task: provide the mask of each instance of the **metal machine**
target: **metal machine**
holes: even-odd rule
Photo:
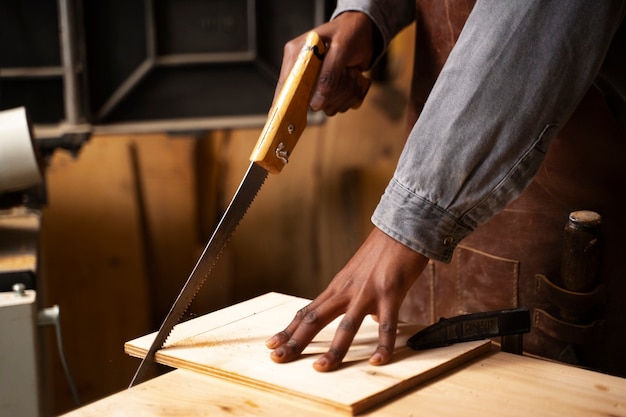
[[[0,375],[0,414],[16,416],[38,416],[41,410],[37,321],[36,277],[37,261],[37,247],[40,219],[38,207],[41,203],[43,178],[38,157],[31,134],[26,111],[23,107],[0,112],[0,365],[4,371]]]

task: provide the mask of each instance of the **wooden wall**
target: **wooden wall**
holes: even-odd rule
[[[60,150],[53,155],[46,172],[49,203],[43,213],[40,274],[42,307],[59,304],[65,352],[83,404],[126,388],[139,362],[123,355],[123,342],[155,330],[166,314],[245,171],[249,156],[261,128],[211,132],[202,136],[132,135],[93,136],[76,157]],[[285,170],[278,176],[270,176],[190,310],[194,316],[273,290],[310,298],[315,297],[354,252],[371,228],[369,217],[392,173],[405,138],[405,111],[412,61],[412,27],[396,38],[389,56],[388,81],[375,83],[361,109],[331,118],[321,125],[308,127]],[[56,341],[51,329],[43,329],[43,350],[45,405],[48,415],[57,415],[75,407],[57,355]],[[277,332],[287,323],[276,323]]]

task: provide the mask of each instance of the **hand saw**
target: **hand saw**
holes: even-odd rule
[[[318,34],[312,31],[308,33],[305,44],[299,54],[293,67],[275,100],[263,129],[250,157],[250,164],[235,194],[195,266],[159,329],[155,338],[132,379],[130,386],[135,385],[149,378],[156,366],[154,360],[156,351],[162,348],[171,331],[183,315],[211,271],[223,248],[248,209],[269,173],[278,174],[286,164],[307,123],[308,104],[319,73],[326,48]],[[370,82],[359,73],[364,97]]]

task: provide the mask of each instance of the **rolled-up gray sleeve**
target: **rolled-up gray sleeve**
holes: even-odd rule
[[[359,11],[367,15],[372,20],[379,30],[382,38],[383,48],[380,52],[379,56],[384,52],[394,36],[411,23],[415,18],[415,1],[413,0],[338,0],[336,8],[332,15],[331,20],[340,14],[347,11]]]
[[[373,223],[388,235],[432,259],[449,262],[456,245],[477,227],[499,212],[526,188],[538,170],[556,132],[567,120],[590,86],[601,65],[612,38],[624,15],[625,1],[592,1],[582,0],[558,1],[517,1],[485,0],[477,2],[408,139],[393,177],[372,217]]]

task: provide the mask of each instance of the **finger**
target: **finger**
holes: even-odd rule
[[[324,110],[326,113],[329,100],[335,81],[338,76],[333,67],[328,69],[322,68],[318,77],[317,83],[310,100],[309,105],[312,111],[317,111]]]
[[[364,315],[352,316],[346,314],[341,320],[332,342],[330,349],[313,364],[314,369],[321,372],[331,371],[339,367],[349,348],[362,322]]]
[[[280,332],[275,334],[268,339],[267,339],[265,343],[266,347],[270,349],[274,349],[279,346],[287,342],[291,337],[287,327],[286,329]]]
[[[329,302],[317,305],[313,303],[300,310],[297,314],[295,319],[285,331],[275,335],[279,343],[273,344],[274,349],[270,355],[271,360],[279,363],[288,362],[298,357],[304,349],[320,331],[340,314],[342,308],[337,303]]]
[[[332,100],[332,96],[337,94],[339,85],[342,79],[342,73],[346,67],[344,56],[341,52],[341,47],[329,43],[327,49],[326,54],[321,66],[316,85],[312,94],[309,106],[313,111],[326,110],[327,103]]]
[[[309,311],[315,311],[319,306],[324,304],[328,300],[333,297],[333,293],[328,289],[326,289],[309,304],[297,311],[293,319],[285,329],[269,338],[265,343],[268,348],[274,349],[288,341],[292,336]]]
[[[280,345],[288,342],[294,332],[306,316],[308,312],[315,309],[315,303],[319,304],[321,302],[316,299],[314,301],[302,308],[297,311],[293,319],[285,329],[269,338],[265,343],[268,348],[273,349]]]
[[[388,363],[391,359],[394,350],[397,333],[397,317],[385,314],[381,316],[381,320],[379,320],[379,324],[378,333],[379,331],[378,345],[375,351],[369,360],[369,363],[373,365],[382,365]]]
[[[362,72],[358,69],[353,67],[351,70],[350,75],[354,80],[354,91],[353,95],[355,98],[356,102],[350,105],[350,108],[354,109],[358,109],[365,98],[368,92],[371,85],[371,80],[365,77]]]
[[[334,94],[330,95],[324,105],[324,112],[329,116],[339,113],[345,112],[351,109],[358,109],[363,101],[370,87],[370,80],[365,77],[357,68],[351,67],[342,72],[340,81]]]

